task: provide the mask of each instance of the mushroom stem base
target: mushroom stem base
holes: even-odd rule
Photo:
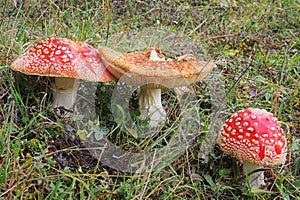
[[[52,107],[55,108],[60,108],[62,107],[67,110],[72,111],[73,111],[73,107],[76,100],[77,94],[78,85],[79,81],[77,79],[69,78],[64,78],[59,77],[55,78],[55,87],[54,100],[52,104]],[[56,114],[62,115],[64,114],[59,112]]]
[[[248,175],[248,179],[252,190],[265,188],[266,184],[264,180],[264,173],[263,171],[259,171]],[[253,164],[249,162],[244,162],[243,167],[243,173],[246,175],[254,171],[254,170],[263,169],[263,167],[258,165]]]
[[[141,113],[141,115],[140,119],[146,119],[148,116],[150,119],[149,126],[154,127],[158,126],[164,122],[166,118],[166,113],[161,103],[161,89],[155,89],[147,88],[147,86],[142,86],[140,87],[139,100],[139,109]]]

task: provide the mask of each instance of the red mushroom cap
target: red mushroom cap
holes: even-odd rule
[[[25,74],[31,75],[35,75],[59,77],[67,77],[74,78],[83,79],[91,81],[99,81],[103,82],[113,80],[115,79],[113,75],[106,69],[101,60],[95,48],[83,42],[79,42],[70,40],[65,38],[50,38],[42,41],[32,47],[26,52],[20,56],[12,63],[11,68],[14,70],[19,71]]]
[[[247,161],[258,165],[271,166],[277,164],[281,164],[285,162],[287,149],[286,150],[287,141],[278,121],[273,115],[273,114],[262,109],[254,108],[247,108],[249,109],[241,110],[226,120],[218,137],[217,142],[222,150],[228,154],[232,154],[241,161]]]

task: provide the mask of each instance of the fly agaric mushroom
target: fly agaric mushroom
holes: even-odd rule
[[[141,118],[144,119],[150,116],[150,121],[149,125],[153,127],[157,126],[166,119],[166,114],[161,103],[161,88],[172,88],[182,86],[186,86],[198,81],[207,76],[212,69],[216,66],[213,62],[202,61],[195,59],[184,59],[183,57],[172,59],[165,59],[164,55],[160,52],[160,47],[153,47],[141,52],[121,53],[107,47],[99,47],[98,52],[103,60],[106,67],[115,77],[120,78],[127,84],[135,86],[140,86],[139,101],[139,109],[141,113]]]
[[[78,79],[82,79],[92,81],[106,82],[115,79],[111,73],[105,68],[99,57],[95,48],[83,42],[74,41],[64,38],[51,38],[42,41],[32,47],[26,52],[20,56],[12,63],[11,68],[12,69],[28,75],[35,75],[55,77],[55,98],[52,104],[53,107],[63,107],[72,110],[76,98],[78,86]]]
[[[285,162],[286,158],[287,148],[286,149],[287,142],[284,133],[277,120],[273,115],[273,114],[263,109],[253,108],[247,108],[249,109],[241,110],[226,120],[218,137],[217,142],[223,151],[234,156],[243,163],[243,171],[246,175],[255,170],[264,168],[262,166],[270,166],[282,164]],[[252,189],[257,189],[265,187],[264,176],[263,171],[259,171],[247,176]]]

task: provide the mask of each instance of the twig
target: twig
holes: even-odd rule
[[[239,32],[225,35],[220,35],[208,37],[199,37],[199,39],[203,39],[212,40],[222,38],[230,37],[240,34],[238,33]]]

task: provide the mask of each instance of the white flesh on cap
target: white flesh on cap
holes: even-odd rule
[[[141,114],[140,118],[144,120],[148,117],[150,118],[150,122],[149,123],[150,127],[156,127],[162,124],[166,119],[166,113],[162,105],[161,100],[161,89],[154,89],[150,87],[146,87],[148,86],[146,85],[140,87],[139,98],[139,109],[141,113]],[[165,59],[163,58],[158,57],[156,50],[152,50],[150,56],[149,60],[156,61],[162,61]]]
[[[253,170],[263,169],[263,167],[246,161],[243,164],[243,173],[246,175],[250,173],[252,174],[250,175],[248,175],[248,180],[252,190],[261,189],[263,189],[266,185],[266,184],[264,180],[264,172],[262,171],[260,171],[252,173],[251,172],[255,171]]]
[[[77,95],[78,83],[79,82],[78,79],[71,78],[57,77],[55,79],[55,85],[54,100],[51,107],[60,109],[59,108],[63,107],[66,111],[70,110],[74,110],[73,107],[75,103]],[[57,114],[62,115],[64,115],[64,113],[60,113],[59,110],[58,110]],[[68,111],[65,115],[69,115]]]

